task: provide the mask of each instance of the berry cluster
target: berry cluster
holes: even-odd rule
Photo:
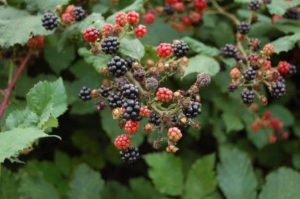
[[[236,66],[230,71],[230,74],[232,81],[231,85],[229,86],[230,90],[234,90],[239,87],[243,88],[241,93],[241,97],[242,101],[246,104],[252,104],[255,100],[256,95],[260,101],[265,105],[268,103],[267,97],[260,93],[262,89],[262,85],[266,85],[272,97],[278,98],[284,95],[286,91],[285,78],[296,73],[296,66],[293,65],[285,61],[280,61],[276,66],[272,66],[272,61],[271,63],[270,57],[274,52],[274,47],[270,44],[266,44],[263,48],[261,52],[257,52],[251,53],[245,58],[248,60],[242,60],[237,62]]]
[[[133,33],[136,37],[141,38],[145,36],[147,32],[147,27],[143,25],[139,24],[138,25],[140,16],[138,12],[131,11],[127,13],[121,12],[117,13],[115,17],[115,23],[113,24],[108,23],[103,26],[101,30],[99,30],[93,27],[89,27],[83,31],[82,35],[84,40],[87,42],[89,42],[92,48],[91,51],[94,54],[98,54],[102,52],[106,54],[116,54],[120,47],[120,40],[125,36]],[[124,75],[126,72],[128,67],[130,67],[130,60],[126,60],[117,56],[115,56],[108,65],[108,68],[110,72],[115,74],[117,78],[118,77]]]
[[[70,25],[76,22],[83,20],[86,16],[87,15],[85,10],[82,7],[73,5],[68,5],[64,11],[63,10],[59,5],[56,10],[56,15],[54,12],[48,11],[45,13],[44,14],[42,18],[42,23],[43,27],[47,30],[53,30],[57,28],[59,24],[62,26]]]
[[[113,56],[103,69],[103,73],[106,77],[99,89],[91,89],[83,86],[78,96],[84,101],[94,99],[97,110],[103,110],[106,104],[112,109],[112,118],[118,120],[120,128],[124,129],[124,133],[116,137],[114,144],[117,149],[120,150],[121,159],[129,163],[131,163],[138,159],[140,154],[138,150],[131,141],[131,137],[138,133],[142,128],[146,134],[157,133],[153,142],[155,146],[165,143],[167,144],[166,152],[177,152],[177,143],[182,137],[182,131],[190,126],[199,127],[195,119],[201,112],[201,105],[200,101],[199,88],[207,86],[210,82],[210,76],[205,73],[198,74],[196,82],[187,90],[180,90],[174,91],[165,87],[160,87],[160,84],[168,77],[177,74],[183,74],[184,70],[187,66],[188,60],[186,56],[189,51],[189,46],[183,41],[176,40],[171,43],[162,43],[157,46],[157,55],[160,59],[156,61],[150,59],[140,62],[129,57],[124,57],[119,53]],[[134,12],[130,12],[126,15],[123,13],[116,15],[116,23],[119,27],[138,23],[138,15]],[[141,127],[140,121],[144,119],[149,122],[143,127]],[[107,39],[112,37],[107,35],[101,40]],[[100,32],[107,30],[105,27]],[[115,47],[106,49],[112,50]],[[168,129],[166,133],[163,129]],[[93,38],[94,34],[90,36]]]
[[[252,129],[255,133],[256,132],[260,131],[261,128],[270,128],[272,129],[272,133],[269,135],[268,136],[268,141],[272,144],[278,141],[279,140],[285,140],[289,137],[289,133],[283,129],[283,124],[281,120],[272,116],[271,112],[267,111],[265,112],[252,123]]]
[[[181,0],[165,0],[164,6],[150,7],[146,13],[144,13],[143,20],[144,22],[149,24],[154,23],[157,15],[159,15],[163,17],[165,21],[169,22],[173,28],[180,32],[187,30],[200,25],[202,21],[202,18],[207,7],[207,3],[206,0],[195,0],[191,1]]]

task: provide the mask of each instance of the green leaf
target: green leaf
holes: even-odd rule
[[[58,38],[59,37],[52,37],[56,40],[53,42],[47,42],[47,44],[45,47],[44,51],[44,55],[45,59],[50,66],[53,71],[58,74],[63,70],[67,68],[75,58],[75,50],[73,46],[72,45],[64,46],[66,47],[62,48],[61,43],[57,42]]]
[[[16,110],[10,113],[6,119],[5,124],[5,129],[7,130],[11,130],[18,127],[23,128],[28,127],[32,127],[36,126],[38,122],[38,118],[36,114],[28,109],[27,107],[26,109],[22,110]]]
[[[144,2],[144,0],[135,0],[134,2],[125,8],[117,12],[122,12],[135,11],[139,11],[143,8]],[[107,18],[107,22],[114,22],[115,17],[116,13]]]
[[[63,6],[64,5],[68,4],[70,0],[49,0],[45,1],[35,0],[25,0],[26,6],[27,9],[31,11],[39,11],[44,12],[50,10],[55,11],[55,8],[59,5]]]
[[[86,48],[79,48],[78,53],[79,55],[83,56],[84,59],[87,63],[92,64],[96,71],[100,73],[102,68],[106,65],[111,58],[111,56],[109,55],[102,55],[104,54],[98,55],[94,55]]]
[[[41,15],[33,16],[26,14],[22,11],[8,7],[5,8],[10,9],[4,13],[8,15],[6,16],[1,15],[4,17],[0,19],[0,46],[3,47],[8,47],[12,46],[16,44],[20,44],[22,45],[26,43],[31,37],[33,35],[47,35],[51,33],[51,31],[46,31],[42,26],[41,19]],[[10,14],[10,12],[15,13],[20,12],[23,14],[17,14],[16,17],[10,17],[14,14]],[[18,27],[18,30],[23,30],[21,31],[16,31],[16,27]],[[1,10],[3,9],[2,7]]]
[[[129,183],[132,191],[134,195],[134,198],[151,199],[155,199],[159,198],[159,199],[163,198],[162,194],[161,194],[155,189],[154,188],[152,184],[144,178],[133,178],[135,179],[130,179]]]
[[[109,198],[116,199],[129,199],[134,198],[133,195],[126,186],[121,185],[119,182],[113,181],[107,181],[104,188],[102,195],[102,198],[107,199],[111,199]]]
[[[250,0],[234,0],[234,2],[239,3],[250,3],[252,1]]]
[[[267,6],[268,9],[271,14],[281,15],[285,14],[285,13],[288,9],[296,6],[300,4],[300,0],[293,0],[289,1],[283,0],[275,0],[277,1],[273,1],[269,4]]]
[[[185,71],[184,77],[185,77],[190,74],[194,73],[198,73],[205,72],[211,75],[214,75],[219,72],[220,68],[219,64],[217,61],[210,57],[205,55],[198,55],[189,59],[189,63],[188,66]]]
[[[120,42],[120,52],[123,54],[133,58],[139,60],[144,57],[145,51],[143,44],[140,41],[139,39],[132,37],[124,37]]]
[[[1,148],[0,153],[0,163],[1,163],[7,158],[13,157],[17,156],[20,151],[30,146],[36,140],[40,138],[46,137],[50,136],[46,134],[41,130],[36,128],[14,128],[13,130],[2,132],[0,134],[0,144]]]
[[[300,173],[288,168],[281,168],[269,174],[266,178],[266,183],[263,187],[261,192],[258,199],[298,199],[300,194],[299,183],[300,185]]]
[[[242,130],[244,126],[242,122],[240,117],[237,115],[230,113],[225,112],[222,114],[222,118],[225,124],[226,128],[226,130],[227,132],[236,131]]]
[[[269,107],[269,109],[272,113],[273,117],[278,118],[284,123],[284,126],[290,126],[294,124],[295,120],[293,115],[290,110],[289,110],[283,106],[279,105],[273,105]]]
[[[70,183],[70,190],[68,194],[69,198],[72,199],[82,199],[86,198],[91,199],[100,199],[102,190],[103,190],[104,182],[101,177],[100,173],[97,172],[93,170],[86,165],[84,164],[80,164],[76,169],[72,180]]]
[[[280,38],[272,42],[273,45],[275,49],[275,53],[286,52],[292,49],[295,45],[300,39],[300,33],[296,33],[296,34],[289,36],[280,37]]]
[[[208,195],[214,192],[216,188],[216,184],[217,184],[214,170],[215,156],[213,153],[212,155],[208,155],[200,159],[199,159],[194,163],[189,171],[186,183],[185,184],[184,198],[187,199],[194,199],[203,198]]]
[[[3,199],[20,199],[20,195],[19,194],[16,190],[16,187],[19,187],[19,181],[17,176],[13,173],[4,167],[1,167],[1,171],[0,186],[0,198]]]
[[[173,155],[164,153],[152,153],[154,154],[149,154],[144,156],[144,158],[146,162],[150,167],[148,171],[149,176],[152,180],[157,190],[164,194],[168,194],[172,196],[180,195],[182,193],[183,189],[183,178],[182,165],[181,160]]]
[[[201,42],[190,37],[184,37],[182,40],[186,42],[194,52],[198,53],[202,53],[209,56],[215,56],[219,54],[219,50],[216,48],[208,46],[205,44]]]
[[[67,97],[63,82],[61,78],[54,82],[40,82],[33,87],[28,93],[26,96],[26,100],[29,108],[41,117],[41,121],[46,122],[51,116],[56,117],[60,116],[62,114],[66,111],[67,107]],[[43,125],[43,123],[40,124]]]
[[[221,162],[217,167],[218,175],[218,181],[221,189],[227,198],[234,199],[252,199],[256,198],[257,178],[256,180],[255,174],[251,165],[250,159],[242,152],[236,149],[221,148],[220,154]]]
[[[19,191],[22,196],[22,198],[41,199],[41,198],[48,199],[58,199],[60,198],[57,192],[54,187],[43,178],[42,175],[38,174],[34,175],[23,174],[21,180],[21,184],[19,188]]]

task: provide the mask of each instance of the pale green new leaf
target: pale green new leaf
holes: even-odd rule
[[[299,199],[300,193],[299,185],[300,183],[300,173],[293,170],[289,168],[281,168],[269,174],[266,179],[266,183],[263,187],[261,192],[259,196],[259,199]]]
[[[38,121],[39,120],[37,115],[33,112],[27,108],[23,110],[16,110],[10,113],[6,119],[5,124],[5,128],[6,130],[10,130],[14,128],[20,127],[21,128],[29,127],[33,127],[37,125]]]
[[[1,148],[0,153],[0,163],[1,163],[7,158],[13,157],[17,156],[20,151],[28,147],[36,140],[40,138],[46,137],[50,136],[46,134],[41,130],[36,128],[28,127],[30,128],[15,128],[9,131],[1,132],[0,135],[0,144]]]
[[[173,196],[181,195],[181,194],[183,190],[183,179],[182,164],[181,160],[173,155],[164,153],[152,153],[154,154],[149,154],[144,156],[144,158],[149,167],[150,167],[148,171],[149,176],[152,180],[157,190],[164,194],[167,194]]]
[[[220,68],[219,64],[216,60],[211,57],[204,55],[197,55],[189,59],[189,63],[187,68],[185,70],[184,77],[190,74],[195,73],[200,73],[205,72],[211,75],[214,75],[219,72]]]
[[[186,183],[185,182],[184,194],[184,198],[187,199],[194,199],[203,198],[207,196],[215,191],[217,182],[216,179],[214,170],[215,156],[213,153],[212,155],[208,155],[200,159],[199,159],[194,163],[189,171]]]
[[[139,39],[132,37],[126,37],[122,39],[120,43],[120,52],[124,55],[126,55],[135,59],[139,60],[144,56],[145,52],[144,46],[143,45],[140,41]]]
[[[103,189],[104,185],[104,182],[101,177],[100,173],[93,170],[86,165],[84,164],[80,164],[76,169],[73,177],[70,183],[70,189],[68,193],[68,195],[70,199],[100,199],[101,197],[101,193]]]
[[[251,164],[250,160],[247,155],[237,149],[230,149],[222,147],[220,153],[221,163],[219,163],[217,168],[219,185],[221,189],[227,198],[234,199],[256,199],[257,180]]]
[[[207,55],[210,56],[215,56],[219,54],[219,50],[218,49],[207,45],[201,42],[190,37],[184,37],[182,40],[186,42],[194,52],[198,53],[202,53]]]
[[[43,198],[44,199],[59,199],[59,197],[58,193],[54,187],[49,183],[45,180],[41,174],[30,175],[26,173],[22,176],[21,180],[21,184],[19,188],[20,196],[21,194],[22,198],[39,199]]]
[[[292,49],[295,45],[300,39],[300,33],[296,33],[296,34],[289,36],[280,37],[280,38],[272,42],[273,45],[275,49],[275,52],[279,53],[282,52],[286,52]]]

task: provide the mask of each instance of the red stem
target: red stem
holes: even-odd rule
[[[1,101],[0,110],[0,119],[1,119],[4,113],[9,101],[10,96],[14,88],[17,81],[24,70],[28,62],[32,56],[32,52],[29,51],[24,59],[23,59],[14,75],[11,82],[10,83],[4,93],[4,97],[2,103]]]

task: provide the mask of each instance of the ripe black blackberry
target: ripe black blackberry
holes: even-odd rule
[[[202,110],[201,111],[201,107],[200,103],[193,101],[191,101],[188,107],[183,108],[183,112],[186,117],[189,118],[193,118],[200,114]]]
[[[108,97],[109,95],[109,91],[110,93],[111,89],[110,87],[106,87],[102,86],[98,89],[100,93],[103,97]]]
[[[171,6],[170,5],[166,5],[164,8],[164,12],[168,15],[173,15],[175,13],[175,9]]]
[[[125,59],[127,63],[127,68],[130,69],[132,68],[133,64],[136,60],[135,59],[130,57],[126,57]]]
[[[228,91],[230,92],[234,92],[238,87],[239,86],[235,83],[231,83],[228,87]]]
[[[136,99],[139,95],[139,91],[137,87],[138,86],[136,86],[132,84],[126,84],[122,87],[121,91],[122,89],[122,93],[123,97],[130,99]]]
[[[256,11],[260,9],[261,5],[262,4],[258,1],[260,0],[253,0],[248,4],[248,8],[253,11]]]
[[[292,65],[291,63],[289,71],[289,75],[293,75],[297,73],[297,69],[296,65]]]
[[[161,121],[161,118],[159,114],[155,112],[151,112],[151,114],[150,114],[148,122],[157,126],[160,125]]]
[[[286,86],[285,83],[282,82],[282,81],[278,81],[271,84],[271,91],[270,91],[272,96],[278,98],[284,95],[285,95],[286,90]]]
[[[289,19],[295,20],[299,19],[300,15],[300,14],[297,8],[292,8],[286,11],[288,12],[285,13],[285,17]]]
[[[237,26],[237,30],[240,34],[245,35],[248,33],[249,33],[251,25],[250,27],[250,24],[247,22],[242,22]]]
[[[123,99],[120,93],[113,92],[111,93],[110,94],[107,99],[108,101],[108,103],[111,108],[115,108],[122,107]]]
[[[244,104],[251,104],[253,103],[255,98],[255,94],[254,91],[246,88],[242,91],[241,96],[242,100]]]
[[[238,54],[238,50],[236,46],[231,44],[226,44],[221,50],[221,54],[225,57],[227,57],[236,58]]]
[[[85,86],[83,86],[80,91],[78,95],[79,98],[84,101],[91,100],[91,90],[92,92],[91,88],[89,88]]]
[[[107,65],[109,71],[113,76],[118,77],[122,76],[126,73],[128,69],[127,68],[127,62],[122,58],[118,56],[114,56],[109,62]]]
[[[140,107],[141,109],[140,103],[136,100],[130,99],[126,99],[122,106],[125,110],[124,115],[123,113],[123,118],[127,120],[129,120],[138,121],[142,119],[139,113],[140,113]]]
[[[106,106],[105,102],[101,101],[99,101],[96,103],[96,107],[97,111],[102,111],[105,107]]]
[[[47,30],[51,30],[55,29],[58,25],[58,18],[54,13],[49,11],[49,12],[44,13],[42,19],[41,18],[42,22],[42,26]]]
[[[74,16],[76,21],[80,21],[85,18],[86,14],[86,12],[82,7],[78,6],[74,8],[73,11],[73,16]]]
[[[243,76],[244,75],[245,80],[250,81],[255,79],[256,75],[256,71],[251,67],[250,67],[244,72]]]
[[[117,37],[115,37],[109,36],[111,37],[107,37],[103,39],[101,45],[102,51],[106,54],[113,54],[117,52],[119,50],[120,44]]]
[[[139,149],[136,147],[131,147],[120,151],[120,155],[122,160],[127,163],[132,163],[138,160],[139,158],[140,160],[140,156]]]
[[[189,47],[187,43],[183,41],[175,41],[172,45],[173,51],[176,57],[179,58],[185,56],[186,56],[189,51]]]

